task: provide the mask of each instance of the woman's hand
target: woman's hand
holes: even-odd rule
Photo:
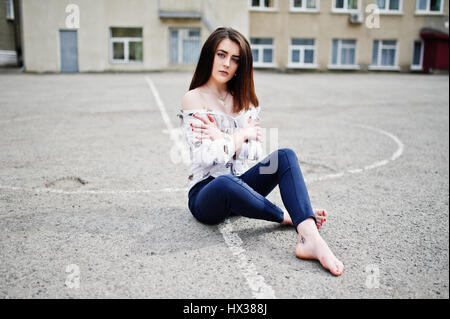
[[[244,133],[245,139],[252,140],[254,140],[262,142],[261,138],[262,132],[261,134],[261,129],[259,125],[259,122],[256,121],[250,116],[248,120],[244,125],[243,131]]]
[[[200,136],[196,136],[197,139],[209,139],[214,140],[223,138],[225,135],[218,127],[217,123],[216,122],[211,114],[207,114],[207,119],[206,119],[202,116],[195,114],[192,116],[202,121],[202,124],[192,123],[191,122],[192,131],[201,133],[201,135]]]

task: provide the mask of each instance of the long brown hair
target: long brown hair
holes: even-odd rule
[[[259,104],[255,91],[253,79],[253,59],[250,45],[246,38],[238,31],[229,27],[219,27],[211,34],[203,45],[197,65],[189,88],[191,90],[203,85],[208,81],[211,75],[216,50],[219,44],[222,40],[227,38],[236,43],[240,48],[240,55],[239,64],[236,73],[237,75],[227,82],[227,88],[233,97],[234,102],[233,113],[238,113],[243,109],[248,110],[251,102],[256,108]]]

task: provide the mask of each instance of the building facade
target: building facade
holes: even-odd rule
[[[195,65],[203,43],[212,31],[221,26],[229,26],[238,30],[250,40],[255,68],[270,68],[283,71],[300,70],[330,71],[335,70],[386,71],[424,71],[424,64],[427,72],[434,68],[448,70],[448,0],[126,0],[21,0],[22,32],[25,70],[32,72],[89,72],[122,71],[191,70]],[[446,66],[443,57],[447,57]]]
[[[448,1],[442,0],[273,0],[269,1],[254,0],[250,1],[250,36],[258,49],[256,54],[258,66],[287,70],[292,69],[341,70],[422,71],[425,44],[421,35],[422,30],[428,28],[447,38],[447,60],[448,58]]]

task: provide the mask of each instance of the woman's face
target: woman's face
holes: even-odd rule
[[[214,60],[211,77],[212,75],[215,80],[221,83],[225,83],[233,78],[238,68],[239,62],[240,47],[234,42],[226,38],[220,42],[216,50]]]

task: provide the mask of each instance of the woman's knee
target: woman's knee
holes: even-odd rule
[[[281,153],[286,156],[289,160],[294,160],[298,162],[298,158],[296,152],[290,148],[282,148],[278,150],[278,153],[281,154]]]

